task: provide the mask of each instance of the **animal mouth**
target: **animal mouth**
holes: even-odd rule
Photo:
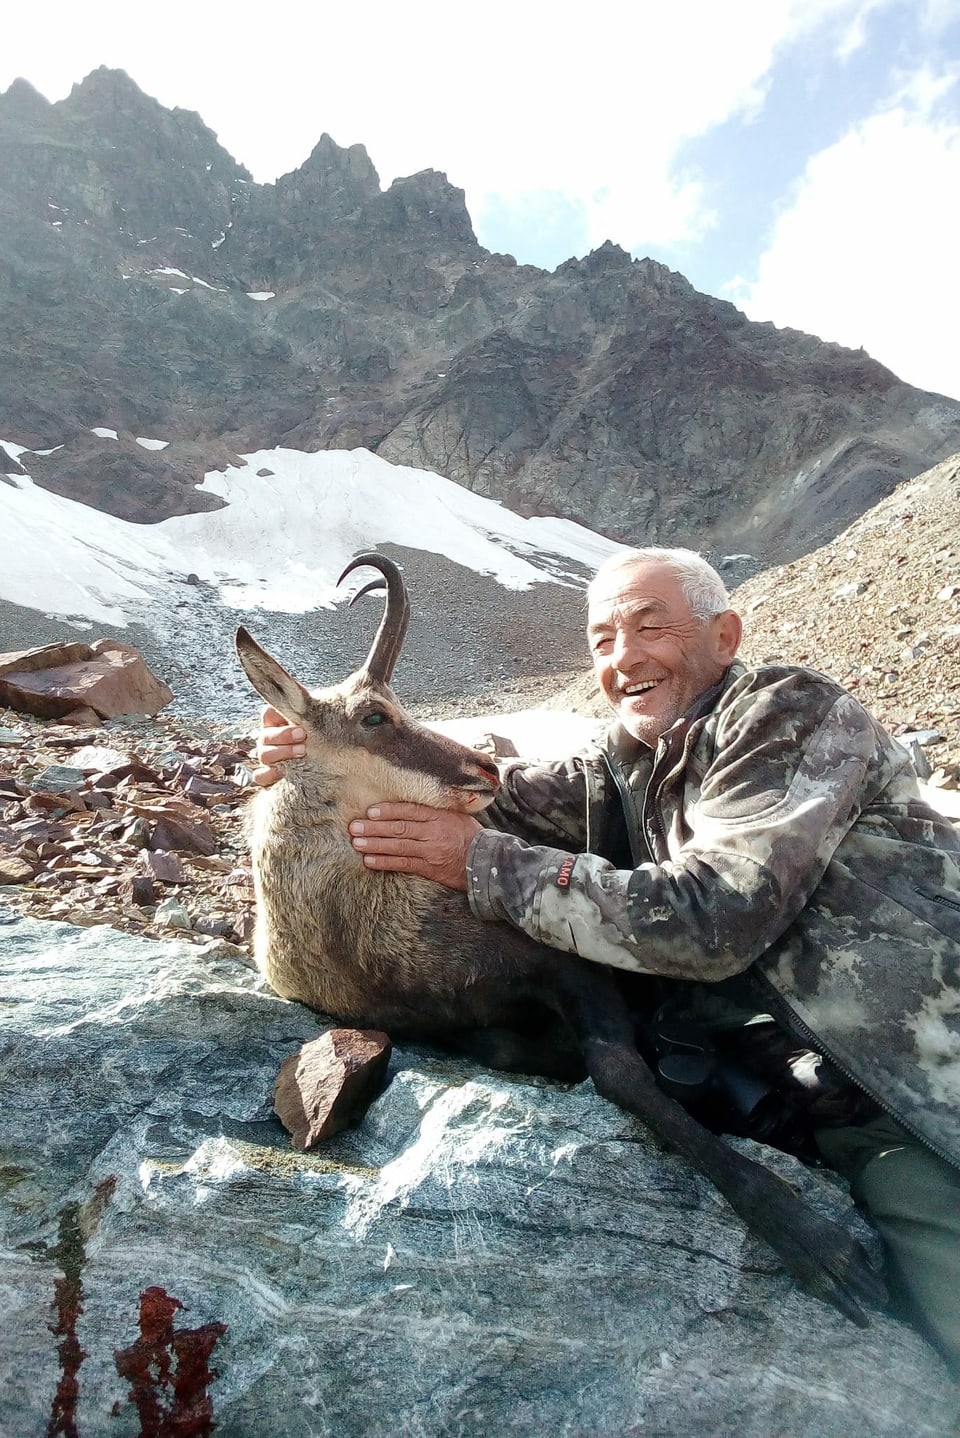
[[[486,776],[481,780],[471,780],[457,786],[460,791],[465,794],[474,794],[482,797],[491,796],[497,792],[501,785],[500,777],[492,775]]]
[[[495,791],[494,787],[464,786],[456,790],[463,812],[470,812],[478,811],[483,809],[493,802]]]

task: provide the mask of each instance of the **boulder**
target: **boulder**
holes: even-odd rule
[[[294,1151],[271,1106],[277,1068],[322,1031],[316,1014],[273,996],[253,969],[224,949],[23,919],[0,907],[0,1038],[4,1132],[0,1193],[4,1322],[0,1331],[0,1432],[35,1438],[53,1431],[102,1438],[148,1432],[365,1437],[375,1434],[621,1438],[625,1434],[737,1434],[739,1438],[946,1438],[957,1433],[958,1393],[937,1356],[909,1325],[880,1312],[863,1332],[794,1286],[770,1251],[748,1234],[713,1187],[585,1084],[569,1088],[491,1072],[427,1049],[394,1048],[386,1087],[360,1122],[310,1153]],[[809,1201],[866,1235],[842,1183],[773,1152],[745,1145],[802,1189]]]
[[[0,702],[15,710],[51,720],[72,717],[76,711],[91,711],[104,720],[123,714],[155,714],[173,699],[173,691],[154,675],[136,649],[115,639],[99,639],[93,644],[53,645],[18,653],[0,655]]]
[[[66,642],[58,644],[50,644],[23,651],[16,651],[0,654],[0,677],[12,672],[23,673],[30,673],[91,659],[93,652],[91,646],[83,642]]]

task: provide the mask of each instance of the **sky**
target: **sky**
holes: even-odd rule
[[[195,110],[259,183],[302,165],[323,131],[342,145],[364,144],[384,183],[429,167],[463,188],[480,243],[550,269],[609,240],[680,270],[697,288],[733,302],[749,316],[864,349],[911,384],[960,397],[960,0],[597,0],[575,8],[534,0],[490,0],[469,7],[452,0],[362,0],[350,6],[319,0],[275,0],[271,5],[169,0],[157,7],[102,0],[48,0],[45,5],[8,7],[1,32],[0,91],[20,75],[53,101],[100,64],[122,69],[161,104]]]

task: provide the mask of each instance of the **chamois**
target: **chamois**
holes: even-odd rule
[[[378,801],[408,801],[476,813],[490,804],[501,781],[492,760],[411,720],[389,686],[409,620],[409,600],[398,566],[380,554],[364,553],[351,560],[340,579],[361,566],[374,566],[384,577],[360,592],[387,584],[386,608],[364,665],[340,684],[310,693],[240,628],[235,642],[243,668],[257,693],[306,734],[306,756],[284,765],[284,777],[255,798],[251,844],[257,911],[255,952],[258,965],[275,991],[350,1024],[387,1030],[392,1036],[432,1040],[472,1054],[491,1066],[570,1077],[570,1054],[575,1053],[601,1095],[636,1115],[712,1180],[748,1226],[772,1246],[794,1277],[861,1327],[868,1323],[857,1301],[883,1302],[883,1286],[858,1243],[843,1229],[806,1208],[789,1186],[769,1170],[739,1154],[660,1090],[636,1046],[632,1015],[614,974],[599,965],[542,946],[508,925],[475,920],[465,895],[420,877],[369,870],[350,842],[347,825]]]

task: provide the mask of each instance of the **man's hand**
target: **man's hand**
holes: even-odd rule
[[[251,774],[254,782],[267,788],[282,777],[282,773],[275,765],[305,755],[305,733],[301,728],[289,725],[285,717],[269,705],[261,711],[261,728],[255,752],[260,766]]]
[[[362,856],[367,867],[383,871],[397,871],[429,878],[450,888],[467,891],[466,859],[472,840],[481,827],[472,817],[456,811],[441,810],[410,803],[381,803],[368,809],[365,819],[351,821],[349,828],[353,845]]]

